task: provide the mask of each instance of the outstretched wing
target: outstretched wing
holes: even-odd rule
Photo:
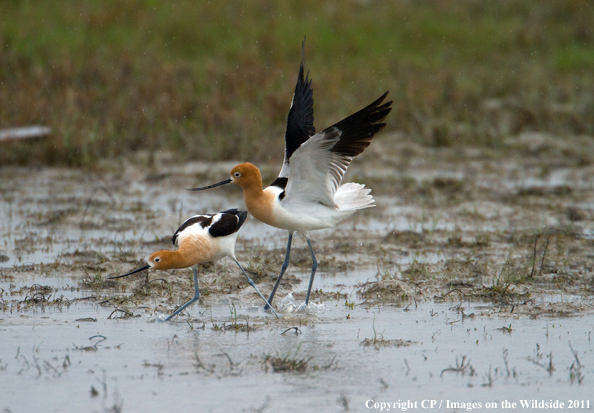
[[[383,103],[388,93],[387,91],[384,95],[368,106],[330,127],[316,134],[294,151],[291,158],[289,179],[285,191],[285,197],[282,201],[290,209],[289,205],[298,207],[299,203],[315,201],[331,207],[335,207],[334,196],[352,159],[364,151],[370,144],[371,139],[387,125],[383,121],[390,112],[392,102]]]
[[[313,135],[315,134],[313,101],[313,90],[311,86],[311,80],[308,79],[309,72],[304,77],[304,57],[305,37],[302,44],[302,49],[301,62],[296,86],[288,116],[285,137],[285,155],[283,165],[278,177],[271,185],[284,189],[286,185],[289,172],[289,165],[291,157],[296,150]]]

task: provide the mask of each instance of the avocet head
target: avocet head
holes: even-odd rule
[[[208,186],[188,189],[190,191],[196,191],[209,189],[231,183],[237,184],[243,188],[249,187],[254,185],[258,186],[262,186],[261,174],[258,168],[252,164],[247,162],[235,166],[231,171],[230,178],[225,180]]]
[[[189,264],[187,258],[179,251],[160,250],[151,254],[147,260],[149,266],[154,269],[160,270],[179,269],[186,268],[196,263],[194,262]]]
[[[243,188],[255,185],[261,185],[262,181],[261,174],[258,168],[254,165],[250,163],[243,163],[234,167],[231,171],[231,182],[240,186]]]
[[[156,269],[162,269],[160,270],[175,268],[172,264],[174,264],[171,259],[171,251],[162,250],[153,253],[148,257],[147,261],[150,267]]]
[[[184,263],[180,261],[178,252],[172,251],[162,250],[152,253],[147,259],[148,265],[145,266],[123,275],[112,277],[107,278],[110,279],[122,278],[151,268],[161,270],[184,268],[188,266]]]

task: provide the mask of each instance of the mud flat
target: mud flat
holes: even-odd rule
[[[394,136],[378,140],[352,165],[347,178],[370,185],[378,207],[362,211],[332,230],[318,231],[313,241],[320,264],[312,298],[316,304],[306,313],[294,313],[294,304],[304,300],[310,260],[304,241],[297,238],[288,274],[277,295],[283,316],[279,321],[261,309],[259,298],[230,261],[203,266],[199,279],[203,299],[170,324],[157,321],[192,296],[191,270],[156,272],[115,281],[106,279],[144,265],[144,257],[154,250],[171,247],[169,238],[180,222],[191,214],[244,206],[239,188],[223,188],[200,194],[184,192],[184,188],[223,179],[234,162],[175,164],[172,154],[160,154],[149,169],[142,153],[129,165],[117,162],[100,164],[95,170],[0,168],[0,356],[1,408],[10,411],[158,411],[180,409],[264,411],[367,411],[377,403],[442,401],[441,411],[464,411],[471,402],[474,410],[486,409],[488,404],[531,400],[588,401],[592,409],[594,306],[594,141],[589,137],[557,137],[527,133],[510,139],[495,149],[422,147]],[[270,291],[283,259],[286,234],[250,219],[240,233],[237,255],[265,294]],[[262,165],[268,180],[274,179],[277,164]]]

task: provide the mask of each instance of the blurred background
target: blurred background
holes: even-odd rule
[[[468,145],[497,148],[505,139],[529,130],[559,135],[594,135],[594,1],[566,0],[552,2],[504,0],[495,2],[474,0],[380,1],[310,1],[288,2],[280,0],[230,1],[186,1],[123,0],[118,2],[63,0],[59,2],[2,0],[0,10],[0,129],[33,125],[50,126],[51,134],[40,140],[14,140],[2,142],[0,164],[92,166],[107,158],[134,159],[135,153],[173,152],[175,161],[235,159],[277,163],[282,157],[284,127],[298,71],[303,38],[306,34],[306,68],[313,79],[316,127],[321,130],[371,102],[388,89],[395,104],[384,139],[404,139],[430,146]]]

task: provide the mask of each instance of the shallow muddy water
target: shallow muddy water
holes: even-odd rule
[[[195,305],[190,308],[191,321],[157,322],[154,314],[148,313],[138,318],[108,319],[112,309],[80,302],[67,308],[5,312],[1,320],[0,365],[4,408],[11,411],[99,411],[118,406],[124,411],[170,411],[184,409],[206,411],[237,411],[241,410],[300,411],[315,409],[326,411],[366,411],[367,401],[384,402],[436,400],[440,402],[500,402],[526,399],[569,400],[591,398],[594,316],[529,319],[500,315],[487,303],[437,303],[428,301],[371,307],[349,306],[342,300],[325,300],[323,309],[308,315],[287,315],[279,322],[258,308],[221,302],[213,306]],[[318,277],[321,289],[349,288],[374,276],[375,271],[353,271],[347,275]],[[266,356],[308,361],[304,371],[275,372]],[[248,330],[216,328],[226,322],[253,326]],[[578,300],[574,297],[562,297],[566,301]],[[576,356],[583,368],[576,367]]]
[[[320,265],[314,285],[313,302],[320,304],[298,314],[282,309],[279,321],[261,309],[261,301],[229,260],[202,267],[199,280],[203,298],[170,323],[158,321],[192,296],[191,270],[156,272],[108,282],[107,278],[142,266],[144,257],[158,249],[172,249],[169,239],[181,221],[193,214],[244,206],[239,189],[226,188],[197,195],[183,189],[223,179],[234,163],[178,165],[157,160],[155,168],[109,165],[96,172],[61,169],[0,168],[0,377],[0,408],[10,412],[117,411],[373,411],[387,408],[402,410],[408,400],[419,409],[446,411],[486,410],[489,403],[551,400],[594,408],[591,389],[594,376],[594,252],[594,162],[574,162],[570,151],[554,157],[518,145],[507,155],[451,148],[429,149],[402,143],[389,150],[379,142],[349,170],[351,178],[372,186],[378,207],[359,212],[334,229],[315,232],[312,239]],[[269,294],[283,260],[287,233],[266,227],[250,217],[238,237],[237,255],[264,294]],[[311,262],[304,240],[296,236],[288,273],[275,302],[303,302]],[[263,166],[264,175],[274,176],[277,167]]]

